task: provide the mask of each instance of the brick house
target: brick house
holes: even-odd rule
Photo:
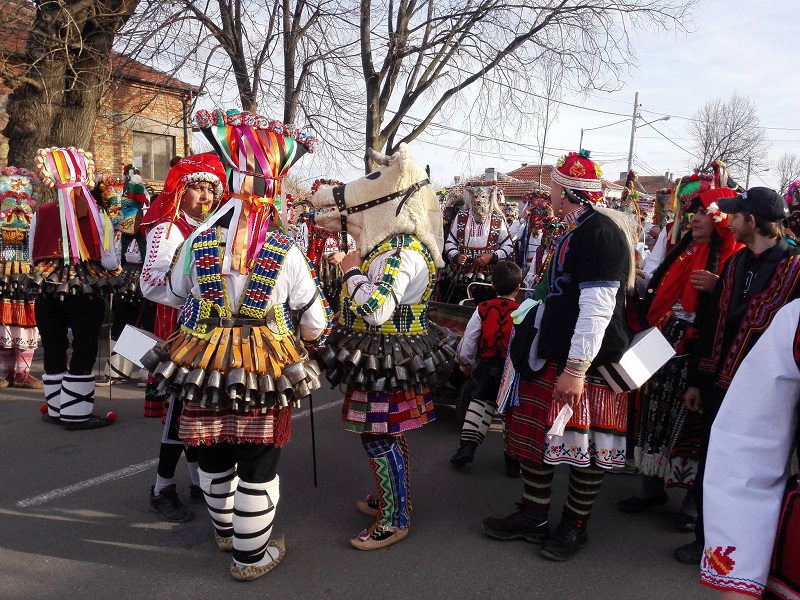
[[[104,173],[114,177],[121,177],[124,165],[134,163],[140,170],[145,183],[159,191],[169,169],[169,160],[176,155],[188,155],[191,151],[191,130],[188,121],[192,100],[201,91],[198,87],[178,80],[121,54],[114,52],[110,59],[111,81],[101,100],[101,107],[88,150],[93,152],[98,173]],[[9,69],[24,59],[28,27],[34,16],[32,4],[23,0],[0,0],[0,9],[6,15],[15,15],[0,24],[0,59]],[[0,131],[9,122],[6,111],[7,97],[11,90],[0,74]],[[6,164],[8,153],[8,140],[0,134],[0,164]]]

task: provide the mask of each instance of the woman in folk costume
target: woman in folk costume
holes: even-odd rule
[[[291,433],[291,403],[298,403],[319,385],[318,368],[305,349],[320,344],[329,330],[330,312],[308,261],[288,237],[270,225],[282,220],[277,204],[281,180],[295,160],[314,149],[316,139],[289,125],[247,113],[200,110],[195,121],[228,168],[228,187],[231,200],[186,239],[168,278],[169,303],[179,307],[179,330],[162,346],[168,355],[152,371],[184,401],[179,434],[186,445],[197,447],[202,487],[220,550],[234,552],[229,574],[238,581],[257,579],[279,564],[285,553],[283,539],[269,540],[279,498],[278,458]],[[290,311],[299,311],[299,325],[295,328]]]
[[[33,186],[31,174],[25,169],[13,167],[3,167],[0,171],[0,250],[0,296],[2,304],[0,311],[0,354],[6,374],[0,381],[0,388],[12,386],[40,390],[44,384],[29,373],[39,336],[36,326],[34,296],[25,284],[23,275],[30,272],[29,242],[29,229],[33,214],[32,204]]]
[[[225,171],[217,155],[207,152],[181,159],[169,170],[162,193],[155,200],[142,225],[147,241],[146,260],[142,269],[142,292],[149,301],[156,303],[155,334],[162,339],[168,339],[178,327],[178,310],[168,304],[172,295],[168,285],[167,276],[176,252],[190,234],[207,219],[223,200],[225,192]],[[146,415],[163,416],[165,425],[162,432],[156,480],[150,490],[149,507],[171,522],[184,522],[192,519],[193,513],[179,498],[174,480],[176,468],[181,456],[185,452],[191,482],[190,497],[199,501],[203,496],[200,486],[197,449],[183,444],[179,437],[178,426],[183,403],[176,393],[167,401],[167,390],[157,386],[155,379],[151,377],[145,392]]]
[[[342,286],[342,276],[341,261],[349,253],[355,250],[356,246],[353,237],[342,232],[331,232],[317,225],[313,212],[313,206],[309,200],[303,202],[300,206],[307,206],[310,210],[306,211],[307,216],[302,224],[297,227],[295,238],[297,245],[302,250],[316,270],[326,297],[334,313],[338,313],[340,306],[340,294]],[[332,180],[321,179],[315,181],[311,188],[312,194],[316,193],[321,186],[335,187],[344,183]]]
[[[113,243],[113,228],[107,214],[98,207],[89,188],[93,184],[94,164],[91,154],[75,148],[49,148],[38,151],[36,162],[44,183],[57,190],[57,202],[42,204],[31,222],[30,239],[30,256],[33,264],[32,277],[41,284],[41,294],[37,297],[35,312],[44,351],[44,374],[43,379],[47,410],[42,419],[49,423],[62,424],[69,430],[90,429],[112,425],[113,419],[92,414],[94,401],[95,379],[92,371],[98,352],[100,331],[105,315],[105,294],[109,292],[108,280],[120,271]],[[68,329],[72,329],[72,354],[68,364],[66,360],[69,344]]]
[[[328,379],[333,385],[346,384],[342,418],[346,430],[360,435],[377,483],[377,496],[356,502],[358,510],[376,520],[349,542],[360,550],[378,550],[406,538],[410,522],[408,447],[404,434],[435,419],[428,379],[455,356],[455,341],[427,320],[427,306],[433,287],[436,267],[441,267],[441,212],[424,168],[410,157],[407,145],[402,143],[392,156],[370,154],[382,166],[362,179],[344,185],[320,188],[312,198],[318,223],[327,229],[346,231],[354,236],[359,252],[347,255],[342,262],[345,283],[338,327],[330,337],[327,346],[319,355],[328,370]]]
[[[645,299],[647,325],[659,328],[677,354],[640,389],[640,408],[636,424],[635,455],[636,466],[643,475],[641,490],[637,495],[619,502],[617,507],[624,512],[638,513],[669,501],[663,486],[685,488],[687,492],[676,526],[679,531],[693,531],[696,514],[691,491],[698,465],[701,421],[698,414],[686,408],[682,395],[687,386],[689,364],[699,333],[697,314],[702,315],[711,290],[695,275],[700,272],[720,273],[726,259],[740,248],[728,226],[727,215],[722,214],[716,204],[718,198],[735,196],[735,191],[722,187],[706,189],[703,180],[684,178],[677,181],[674,192],[677,218],[675,223],[689,223],[678,242],[667,255],[650,280]]]
[[[506,418],[507,452],[521,461],[523,495],[519,510],[505,518],[485,518],[483,523],[485,533],[502,540],[520,538],[543,545],[540,553],[549,560],[568,561],[587,541],[586,525],[607,469],[625,464],[627,393],[618,394],[602,379],[597,368],[619,360],[632,338],[625,319],[625,292],[633,283],[633,243],[636,225],[627,216],[604,207],[600,170],[584,151],[560,158],[551,179],[562,187],[561,207],[570,229],[561,239],[548,267],[548,292],[543,305],[537,342],[527,360],[531,372],[521,374],[517,403]],[[556,464],[570,465],[568,494],[558,526],[551,536],[548,523],[554,472]],[[569,417],[562,435],[546,435],[562,409]],[[571,415],[564,406],[568,403],[572,410]]]
[[[167,274],[172,264],[175,254],[190,234],[206,220],[223,199],[225,192],[225,171],[218,157],[212,153],[205,153],[179,160],[169,171],[162,191],[148,210],[141,223],[140,229],[146,240],[146,248],[140,281],[143,297],[156,304],[153,333],[161,339],[167,339],[178,327],[178,311],[171,303],[172,295],[168,286]],[[144,417],[162,417],[164,413],[165,390],[157,391],[156,381],[151,376],[146,387]],[[210,191],[205,183],[214,185]]]

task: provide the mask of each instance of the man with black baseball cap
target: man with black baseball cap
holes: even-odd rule
[[[775,191],[766,187],[754,187],[731,198],[721,198],[718,204],[721,211],[728,214],[747,213],[760,217],[768,221],[779,222],[789,217],[789,210],[783,198]]]
[[[728,259],[714,288],[705,314],[696,321],[702,323],[699,339],[689,367],[688,388],[684,396],[687,407],[695,411],[702,408],[703,428],[700,450],[700,461],[694,487],[698,516],[695,532],[696,540],[675,550],[675,559],[688,564],[699,564],[705,547],[703,526],[702,483],[711,428],[732,379],[742,361],[782,306],[800,296],[800,249],[787,243],[783,226],[788,216],[786,204],[778,193],[766,187],[754,187],[733,197],[719,199],[716,213],[729,213],[729,225],[737,242],[745,244],[744,248]],[[715,213],[713,204],[708,213]],[[737,465],[727,465],[734,470]]]

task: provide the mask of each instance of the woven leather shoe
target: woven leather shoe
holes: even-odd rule
[[[381,549],[399,542],[407,537],[409,528],[385,527],[381,526],[376,522],[373,526],[360,532],[355,538],[350,539],[351,545],[360,550],[369,551]]]
[[[277,566],[284,559],[286,551],[284,537],[282,536],[276,540],[270,540],[268,543],[268,548],[274,548],[278,550],[278,556],[264,566],[257,566],[249,565],[241,567],[232,562],[230,568],[230,574],[232,578],[238,581],[250,581],[258,578],[266,574]]]
[[[585,521],[569,517],[563,517],[552,536],[545,542],[539,553],[546,558],[556,561],[565,561],[571,559],[581,547],[585,545],[588,540],[588,536],[585,528]]]
[[[549,536],[549,528],[548,521],[530,511],[526,511],[522,504],[517,503],[518,510],[505,518],[497,518],[491,517],[483,519],[483,530],[490,536],[496,539],[505,540],[521,539],[536,544],[543,544]]]
[[[152,511],[160,514],[166,520],[172,522],[187,522],[193,518],[193,514],[181,501],[178,496],[176,489],[175,484],[170,484],[161,490],[159,495],[154,495],[154,487],[151,487],[149,501],[149,506]]]
[[[219,549],[224,552],[233,552],[233,536],[226,537],[220,536],[216,530],[214,530],[214,535],[215,541]]]

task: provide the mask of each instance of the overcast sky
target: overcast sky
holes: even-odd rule
[[[767,129],[767,137],[771,142],[770,161],[774,162],[786,150],[800,154],[800,120],[795,86],[798,79],[797,13],[800,3],[795,0],[699,0],[689,34],[659,34],[645,33],[634,40],[638,60],[616,93],[596,93],[586,98],[564,99],[587,108],[617,113],[621,116],[562,106],[547,142],[548,147],[578,150],[580,130],[611,124],[627,118],[626,122],[584,133],[583,146],[603,161],[604,175],[613,180],[626,170],[634,96],[638,90],[643,123],[670,114],[671,119],[652,125],[675,143],[668,141],[647,125],[636,131],[634,169],[641,174],[687,173],[693,156],[679,147],[691,149],[686,128],[687,120],[707,101],[716,98],[728,99],[735,91],[755,102],[762,126],[795,130]],[[499,155],[496,149],[484,149],[485,154],[456,152],[444,146],[461,147],[464,136],[439,131],[434,144],[417,142],[412,145],[413,154],[422,162],[430,164],[436,183],[449,183],[455,175],[467,176],[482,173],[485,167],[493,167],[502,172],[513,170],[524,162],[537,163],[534,153],[519,147],[510,147]],[[750,185],[777,185],[776,178],[766,173],[751,174]],[[522,135],[521,141],[536,146],[535,138]]]

